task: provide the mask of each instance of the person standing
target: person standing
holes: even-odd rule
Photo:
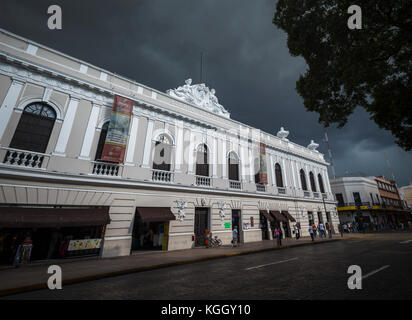
[[[237,226],[235,226],[232,233],[233,233],[232,238],[233,236],[232,244],[233,242],[233,247],[237,247],[238,237],[238,233]]]
[[[206,248],[210,247],[209,246],[209,243],[210,233],[208,229],[205,229],[205,231],[204,235]]]
[[[314,241],[314,234],[313,225],[309,225],[309,231],[312,241]]]

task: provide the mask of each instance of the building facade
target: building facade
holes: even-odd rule
[[[328,221],[334,226],[339,222],[327,172],[327,164],[313,140],[306,148],[287,140],[288,132],[282,128],[274,136],[231,119],[229,113],[218,101],[214,91],[203,84],[193,84],[189,78],[184,85],[163,93],[0,29],[0,245],[4,257],[10,255],[10,245],[29,235],[33,241],[32,258],[42,259],[84,252],[92,254],[98,251],[105,257],[128,255],[134,250],[153,248],[161,250],[189,249],[204,244],[204,233],[206,229],[230,245],[232,228],[238,227],[241,243],[271,239],[273,226],[279,223],[285,236],[290,236],[292,223],[299,222],[305,236],[310,222]],[[104,147],[113,131],[113,108],[115,95],[134,101],[129,123],[120,129],[125,135],[124,161],[120,162],[103,161]]]
[[[406,203],[409,208],[412,208],[412,185],[407,185],[409,186],[404,186],[400,188],[400,193],[402,200],[406,202]]]
[[[406,228],[411,218],[409,210],[401,199],[398,190],[394,181],[390,181],[381,176],[377,177],[342,177],[331,180],[331,187],[336,199],[339,216],[341,223],[349,223],[358,222],[359,224],[366,223],[370,226],[382,225],[386,229],[389,225],[391,229],[393,223],[399,226],[402,222]]]

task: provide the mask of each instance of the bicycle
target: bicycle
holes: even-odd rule
[[[209,247],[220,247],[222,245],[222,241],[219,239],[218,238],[216,235],[214,238],[212,237],[209,242]]]

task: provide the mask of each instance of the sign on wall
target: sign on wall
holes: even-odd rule
[[[100,248],[101,244],[101,239],[83,239],[81,240],[70,240],[68,248],[68,251],[89,250],[92,249],[96,249]]]
[[[131,117],[133,109],[133,101],[123,97],[115,95],[109,126],[101,158],[103,161],[107,161],[119,163],[123,162],[125,153]]]

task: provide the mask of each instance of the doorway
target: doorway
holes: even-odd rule
[[[318,218],[318,223],[323,223],[323,219],[322,212],[317,212]]]
[[[232,210],[232,230],[236,227],[237,227],[238,233],[238,243],[241,243],[242,240],[241,235],[241,211],[237,209],[233,209],[235,210]]]
[[[205,246],[205,229],[209,229],[210,232],[209,221],[209,208],[195,208],[195,219],[194,224],[195,242],[195,246],[197,247],[201,246]]]
[[[308,211],[308,215],[309,225],[312,225],[314,222],[313,213],[310,211]]]
[[[265,215],[261,212],[260,213],[260,228],[262,231],[262,240],[268,240],[270,239],[268,227],[268,220]]]

